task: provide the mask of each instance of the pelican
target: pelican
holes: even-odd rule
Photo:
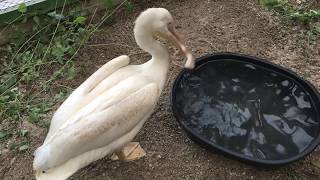
[[[162,37],[172,41],[185,55],[187,59],[185,64],[185,68],[194,69],[194,58],[175,31],[173,25],[173,19],[169,11],[163,8],[150,8],[141,13],[135,21],[134,32],[135,39],[138,45],[143,50],[151,54],[152,58],[144,64],[138,65],[129,65],[129,57],[125,55],[120,56],[106,63],[93,74],[76,89],[62,104],[54,114],[50,126],[48,134],[42,145],[35,151],[33,165],[37,179],[54,180],[66,179],[80,169],[88,165],[92,162],[102,158],[114,152],[118,155],[119,159],[125,160],[125,155],[120,153],[128,146],[151,114],[165,85],[169,64],[169,53],[165,46],[155,39],[155,37]]]

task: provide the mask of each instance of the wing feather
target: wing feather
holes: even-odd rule
[[[154,83],[150,83],[139,90],[133,93],[121,101],[98,112],[82,117],[82,120],[69,126],[58,132],[57,136],[49,143],[40,147],[36,152],[34,164],[35,169],[45,170],[57,166],[74,157],[94,149],[100,148],[110,143],[128,133],[140,122],[148,116],[156,104],[159,94],[159,87]]]
[[[52,119],[51,122],[49,131],[45,141],[46,142],[69,117],[77,111],[79,106],[89,92],[102,81],[116,71],[123,67],[128,65],[130,60],[128,56],[124,55],[111,60],[105,64],[100,68],[93,74],[74,91],[62,104],[54,114]]]

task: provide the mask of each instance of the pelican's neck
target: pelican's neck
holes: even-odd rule
[[[152,35],[152,31],[151,31],[146,28],[142,28],[136,27],[134,32],[136,41],[140,48],[152,55],[152,59],[148,62],[147,63],[152,65],[153,66],[161,67],[165,69],[168,69],[169,61],[169,54],[167,48],[158,41],[154,39]]]

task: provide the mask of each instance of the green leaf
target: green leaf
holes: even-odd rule
[[[131,13],[133,12],[133,7],[134,9],[132,2],[128,1],[127,0],[126,5],[127,11]]]
[[[52,79],[57,79],[61,77],[62,73],[59,69],[58,71],[55,71],[52,76],[53,76]]]
[[[78,16],[74,21],[74,23],[78,25],[82,25],[86,23],[85,22],[87,18],[82,16]]]
[[[320,34],[320,26],[315,26],[314,28],[314,32],[317,34]]]
[[[55,11],[48,13],[48,16],[52,17],[58,20],[60,20],[64,19],[64,15],[62,14],[55,13],[57,12]]]
[[[23,151],[29,149],[29,145],[25,144],[26,145],[23,145],[19,147],[19,151]]]
[[[0,131],[0,139],[5,138],[7,135],[8,134],[4,131]]]
[[[63,63],[63,57],[70,49],[70,45],[69,45],[63,41],[66,40],[66,39],[62,40],[57,40],[55,43],[54,47],[52,48],[51,55],[52,55],[56,58],[57,58],[60,63]]]
[[[5,102],[10,100],[10,96],[6,95],[2,95],[4,96],[0,96],[0,102]]]
[[[280,5],[282,2],[282,0],[259,0],[260,4],[262,4],[262,5],[267,7],[268,8],[273,8]]]
[[[103,0],[103,2],[107,9],[112,9],[114,5],[114,4],[113,0]]]
[[[1,83],[0,88],[0,93],[2,93],[6,90],[12,86],[17,82],[17,78],[15,74],[5,74],[5,76],[4,74],[0,80]]]
[[[29,121],[32,122],[38,122],[39,119],[41,114],[41,109],[38,107],[34,107],[29,109],[29,115],[28,113],[29,117]]]
[[[12,150],[16,149],[17,145],[18,144],[13,143],[11,144],[9,144],[9,150]]]
[[[69,80],[74,78],[76,75],[76,70],[73,64],[68,70],[67,75],[68,76],[67,79],[69,79]]]
[[[24,130],[26,129],[22,130],[21,131],[21,136],[25,137],[28,133],[28,130]]]
[[[25,3],[21,3],[18,7],[18,11],[21,13],[23,13],[27,12],[27,7]]]

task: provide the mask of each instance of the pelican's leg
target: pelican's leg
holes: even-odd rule
[[[138,142],[130,142],[129,144],[124,147],[124,148],[120,150],[115,152],[111,157],[111,160],[114,160],[131,161],[139,159],[145,156],[146,154],[146,153],[142,148]]]

